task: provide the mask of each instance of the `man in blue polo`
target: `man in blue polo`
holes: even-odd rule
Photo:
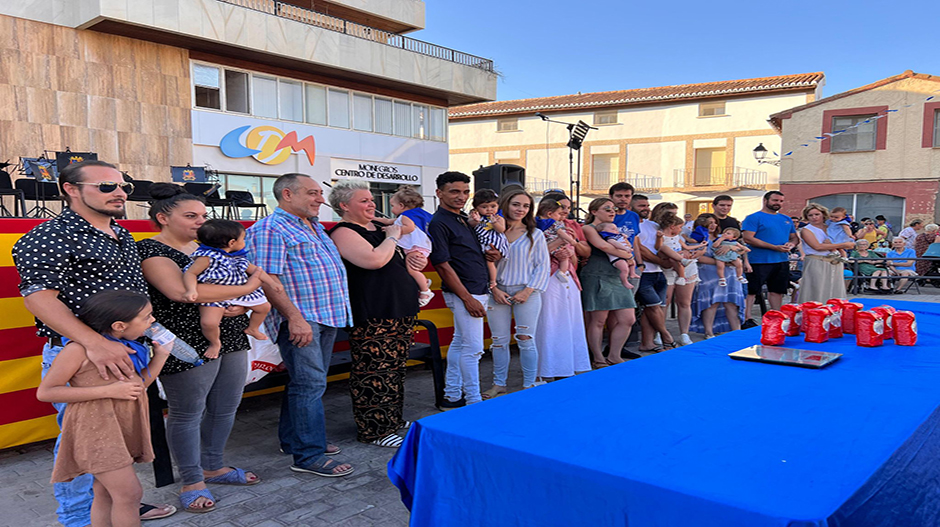
[[[756,295],[761,293],[762,288],[766,283],[769,294],[769,302],[772,309],[779,309],[782,304],[782,299],[789,285],[789,251],[799,243],[793,222],[787,215],[778,213],[784,202],[784,194],[778,191],[770,191],[763,196],[763,209],[746,217],[742,225],[743,240],[750,246],[749,261],[753,271],[747,274],[748,284],[748,292],[746,304],[746,315],[748,319],[743,326],[752,327],[757,325],[750,317]]]

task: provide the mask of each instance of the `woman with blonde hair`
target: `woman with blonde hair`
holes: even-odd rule
[[[855,242],[833,243],[826,235],[826,222],[829,212],[827,208],[815,203],[811,203],[802,210],[802,219],[808,223],[800,231],[800,236],[804,244],[805,257],[802,277],[800,283],[800,300],[804,302],[814,301],[823,302],[831,298],[844,298],[846,294],[844,275],[844,266],[841,260],[832,256],[840,249],[850,250],[855,247]]]

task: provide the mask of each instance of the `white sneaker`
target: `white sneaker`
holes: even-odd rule
[[[688,335],[689,334],[681,334],[678,340],[679,344],[682,345],[689,345],[693,343]]]
[[[681,263],[684,267],[690,266],[689,265],[696,262],[696,260],[692,259],[683,259],[682,258]]]
[[[675,285],[680,286],[686,285],[687,283],[686,279],[682,277],[678,277],[675,281]]]
[[[654,344],[657,346],[662,346],[663,343],[660,334],[656,334],[656,335],[653,340]]]
[[[555,277],[561,282],[564,283],[568,283],[569,279],[569,278],[566,273],[564,273],[559,271],[555,273]]]

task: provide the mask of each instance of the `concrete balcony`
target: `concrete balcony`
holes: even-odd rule
[[[443,106],[495,100],[497,75],[493,72],[492,61],[308,9],[275,0],[78,0],[70,1],[46,0],[27,3],[0,3],[0,13],[82,29],[87,29],[184,48],[207,54],[305,72],[398,91],[435,99]],[[360,5],[360,10],[378,2],[340,2]],[[419,14],[423,20],[423,1]]]

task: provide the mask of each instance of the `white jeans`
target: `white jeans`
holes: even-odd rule
[[[481,401],[479,377],[479,361],[483,353],[484,341],[484,319],[471,316],[458,296],[445,291],[443,294],[446,305],[453,312],[454,326],[454,334],[447,353],[447,367],[445,381],[445,397],[454,402],[465,396],[467,405]],[[472,295],[485,309],[487,305],[488,295]]]
[[[506,387],[510,361],[510,352],[509,348],[512,318],[515,318],[515,336],[519,351],[523,375],[523,387],[528,388],[535,384],[538,365],[538,353],[534,337],[537,329],[538,319],[541,308],[541,292],[535,291],[529,297],[525,303],[510,305],[493,302],[487,308],[487,316],[492,338],[491,351],[493,355],[494,375],[494,385]],[[524,286],[499,287],[510,296],[524,289]]]

